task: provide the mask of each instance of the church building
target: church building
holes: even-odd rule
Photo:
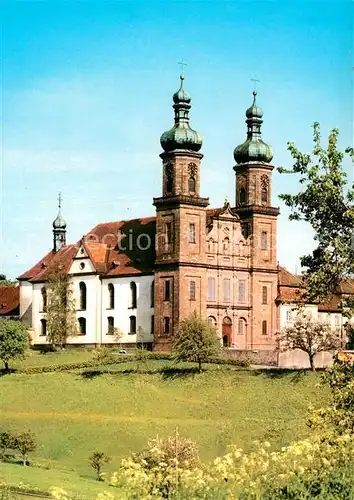
[[[190,125],[191,98],[184,87],[184,74],[180,78],[180,89],[173,95],[174,125],[161,135],[161,195],[153,199],[156,215],[152,217],[99,224],[76,243],[68,244],[66,240],[66,223],[63,219],[59,200],[59,213],[53,224],[53,249],[36,264],[18,278],[20,283],[20,318],[32,328],[34,345],[46,345],[46,283],[53,269],[58,268],[70,275],[77,306],[78,335],[69,339],[68,344],[87,345],[107,345],[117,342],[111,332],[113,326],[118,328],[125,334],[120,341],[125,346],[143,342],[154,350],[171,350],[171,339],[181,319],[195,311],[217,327],[223,345],[238,350],[275,350],[275,332],[289,319],[281,309],[288,300],[282,300],[281,294],[298,287],[298,280],[277,265],[277,226],[278,208],[272,206],[271,196],[273,164],[272,148],[262,140],[261,131],[263,112],[256,102],[257,94],[253,91],[253,102],[246,112],[247,137],[245,141],[234,149],[235,166],[230,174],[235,181],[235,199],[233,204],[226,203],[218,208],[209,208],[209,200],[200,190],[202,172],[202,138]]]

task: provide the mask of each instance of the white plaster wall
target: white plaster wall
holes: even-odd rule
[[[32,284],[26,281],[22,281],[20,284],[20,318],[22,322],[30,327],[32,326]]]
[[[280,304],[279,309],[279,319],[280,323],[279,324],[280,330],[287,326],[291,325],[296,316],[297,312],[297,306],[294,302],[293,304]],[[313,319],[318,319],[318,310],[316,305],[306,305],[305,308],[306,313],[311,315]],[[287,311],[291,311],[292,318],[289,322],[287,319]]]
[[[108,328],[108,322],[107,318],[110,316],[114,317],[114,326],[123,331],[124,335],[120,340],[121,343],[129,343],[134,344],[137,342],[153,342],[154,337],[151,333],[151,317],[154,313],[154,309],[151,305],[151,285],[154,279],[153,275],[148,276],[122,277],[102,280],[102,343],[115,343],[116,341],[113,336],[107,334]],[[137,308],[133,309],[129,308],[131,295],[130,288],[130,284],[133,280],[136,284],[137,288]],[[115,305],[114,309],[109,309],[109,299],[108,286],[109,282],[113,284],[115,292]],[[136,315],[137,333],[136,335],[129,334],[130,321],[129,319],[131,315]]]
[[[73,296],[76,301],[76,318],[82,317],[86,319],[86,335],[78,335],[68,339],[68,343],[73,344],[97,344],[101,342],[101,332],[100,328],[101,324],[100,318],[101,310],[101,281],[98,275],[83,275],[79,276],[71,276],[72,280]],[[86,286],[86,310],[80,310],[80,298],[79,283],[84,282]]]

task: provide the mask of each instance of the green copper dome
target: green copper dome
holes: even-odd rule
[[[252,106],[246,110],[247,136],[247,138],[245,142],[235,148],[234,155],[235,160],[238,164],[252,162],[252,161],[270,163],[273,157],[273,154],[271,146],[265,143],[261,138],[261,128],[263,112],[261,108],[256,103],[256,96],[257,94],[254,90],[253,95],[254,97]]]
[[[184,88],[184,77],[183,73],[180,77],[181,82],[179,90],[173,95],[173,99],[174,103],[173,107],[175,111],[175,123],[172,128],[161,135],[160,141],[161,145],[165,152],[170,152],[176,150],[182,150],[199,151],[202,145],[202,138],[198,133],[189,126],[189,114],[191,98]]]

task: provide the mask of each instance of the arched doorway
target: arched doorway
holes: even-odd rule
[[[226,347],[230,347],[231,343],[232,333],[232,322],[230,318],[228,317],[224,317],[222,324],[222,334],[223,346]]]

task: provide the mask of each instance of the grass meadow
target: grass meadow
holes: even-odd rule
[[[319,375],[307,372],[289,372],[242,369],[226,365],[207,365],[201,375],[191,370],[192,364],[177,365],[187,370],[176,370],[172,362],[167,360],[150,360],[139,365],[134,361],[92,369],[32,374],[13,373],[0,377],[0,415],[1,427],[16,430],[30,429],[37,434],[39,445],[37,451],[30,456],[33,466],[25,468],[18,464],[0,463],[0,481],[13,484],[22,482],[45,491],[51,486],[61,486],[88,499],[108,487],[94,480],[94,474],[88,463],[88,457],[96,450],[105,452],[113,459],[105,468],[107,474],[118,469],[121,458],[142,448],[151,436],[173,434],[177,426],[180,433],[193,439],[198,443],[202,460],[207,461],[226,452],[228,445],[233,443],[249,451],[255,439],[271,441],[274,450],[307,434],[306,411],[309,405],[320,406],[325,403],[328,393],[325,387],[318,387]],[[35,353],[17,366],[38,366],[88,360],[93,354],[86,351],[71,351],[63,353],[42,355]]]

